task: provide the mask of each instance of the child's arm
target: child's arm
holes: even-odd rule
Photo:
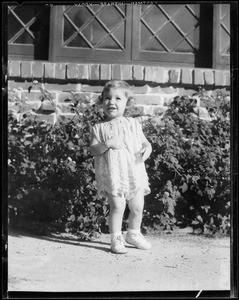
[[[152,147],[150,143],[149,143],[147,139],[145,140],[148,142],[144,142],[142,146],[143,146],[140,152],[142,153],[142,160],[144,161],[148,159],[152,151]]]
[[[98,141],[94,136],[91,140],[90,149],[91,152],[93,156],[99,156],[106,152],[109,148],[109,144],[108,146],[107,141],[106,142],[102,142],[102,143]]]
[[[125,145],[120,135],[116,136],[103,142],[99,142],[98,139],[94,136],[92,136],[90,146],[90,150],[93,156],[99,156],[101,155],[111,148],[112,149],[121,149],[125,148]]]
[[[136,120],[136,124],[137,124],[140,137],[142,144],[142,150],[141,148],[140,152],[142,155],[142,160],[144,161],[148,159],[152,151],[152,147],[150,143],[145,136],[143,132],[141,124],[137,121]]]
[[[102,142],[99,131],[100,129],[99,124],[97,124],[93,126],[91,130],[90,141],[90,148],[89,146],[90,151],[93,156],[99,156],[101,155],[108,150],[108,145]]]

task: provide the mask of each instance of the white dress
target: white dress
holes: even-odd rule
[[[133,198],[139,189],[143,189],[145,195],[150,193],[148,178],[143,160],[140,151],[143,147],[143,143],[147,141],[146,137],[145,137],[140,124],[136,119],[128,117],[121,117],[116,120],[101,122],[94,125],[92,129],[93,137],[97,139],[99,143],[101,143],[117,135],[121,135],[127,148],[118,150],[114,149],[110,149],[101,155],[94,157],[95,167],[95,174],[97,183],[98,195],[107,197],[107,193],[116,196],[124,196],[127,201]]]

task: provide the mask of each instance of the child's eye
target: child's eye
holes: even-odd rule
[[[121,98],[120,97],[116,97],[117,100],[121,100]]]

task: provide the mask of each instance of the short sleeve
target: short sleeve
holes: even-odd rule
[[[143,132],[142,126],[135,118],[135,121],[137,132],[139,136],[142,143],[148,143],[148,141]]]
[[[96,141],[100,143],[101,142],[100,137],[100,133],[99,135],[100,128],[99,124],[94,124],[96,125],[92,126],[90,134],[90,143],[92,144],[93,141],[98,140]]]

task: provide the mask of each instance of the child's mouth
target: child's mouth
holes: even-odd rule
[[[114,107],[110,107],[109,106],[108,111],[113,111],[117,109]]]

